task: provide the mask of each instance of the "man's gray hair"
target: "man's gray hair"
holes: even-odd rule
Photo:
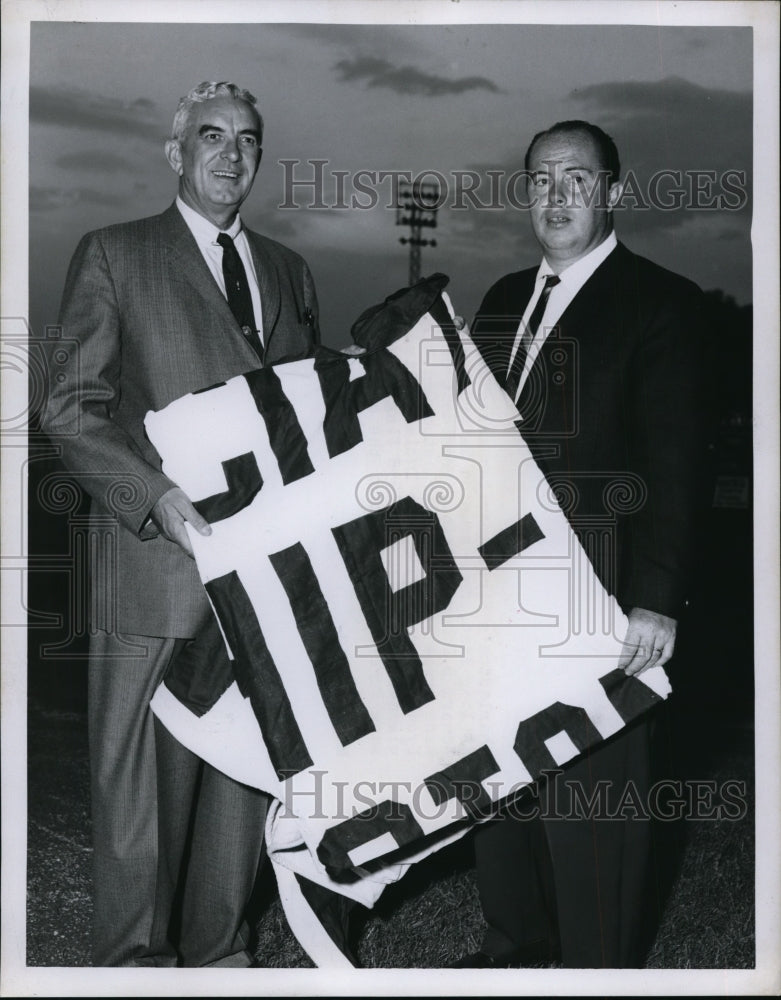
[[[261,138],[263,131],[263,119],[256,107],[257,99],[249,91],[229,82],[204,81],[194,88],[185,96],[180,99],[173,121],[172,132],[172,139],[182,141],[185,137],[192,109],[196,104],[204,102],[214,98],[227,96],[237,100],[243,100],[254,107],[259,119]]]

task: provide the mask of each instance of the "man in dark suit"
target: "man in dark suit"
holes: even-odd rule
[[[260,865],[267,800],[261,792],[238,784],[196,759],[154,721],[147,705],[173,657],[212,614],[197,573],[185,524],[205,535],[212,530],[181,489],[161,472],[161,461],[144,434],[144,416],[179,397],[261,366],[309,356],[317,340],[317,302],[309,268],[295,252],[242,226],[238,211],[251,189],[260,162],[263,123],[251,94],[228,83],[203,83],[181,100],[164,153],[180,180],[177,201],[160,215],[90,233],[81,240],[68,272],[60,319],[63,335],[79,345],[52,378],[43,427],[60,448],[63,462],[92,497],[91,518],[99,553],[92,572],[92,611],[89,677],[89,723],[94,857],[94,963],[98,965],[250,965],[245,910]]]
[[[499,380],[517,403],[520,429],[555,492],[606,590],[616,596],[629,620],[621,666],[630,675],[670,660],[689,585],[705,448],[701,383],[702,354],[697,332],[702,293],[694,284],[630,252],[613,234],[613,214],[621,194],[618,153],[612,140],[599,127],[577,121],[559,123],[532,139],[526,161],[532,228],[544,254],[541,266],[505,275],[487,292],[474,321],[473,338]],[[481,951],[460,961],[463,967],[501,967],[547,963],[559,956],[566,967],[628,967],[642,964],[650,840],[649,823],[621,807],[623,793],[635,789],[643,802],[650,781],[649,722],[641,721],[582,756],[539,788],[538,808],[521,805],[478,830],[475,840],[478,883],[487,927]],[[572,807],[575,783],[586,800],[605,795],[602,818]]]

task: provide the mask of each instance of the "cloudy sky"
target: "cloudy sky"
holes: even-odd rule
[[[34,330],[55,321],[67,264],[80,235],[89,229],[162,211],[174,199],[176,180],[161,152],[178,98],[201,79],[230,79],[256,93],[266,124],[263,164],[243,214],[247,224],[299,250],[311,264],[321,300],[325,341],[338,345],[349,341],[349,326],[361,311],[407,283],[408,256],[391,206],[391,183],[357,171],[436,171],[446,180],[436,233],[437,247],[423,249],[423,273],[445,271],[456,310],[470,319],[487,287],[502,274],[538,261],[520,186],[507,189],[533,133],[558,119],[586,118],[602,125],[616,139],[624,166],[637,180],[637,193],[617,215],[617,230],[631,248],[693,278],[705,289],[720,288],[742,304],[751,301],[752,27],[492,24],[418,26],[351,24],[182,24],[34,22],[30,38],[30,317]],[[286,182],[313,178],[312,160],[324,160],[322,207],[311,207],[313,188]],[[475,187],[476,206],[458,192],[457,172],[471,171],[461,185]],[[654,175],[660,199],[671,208],[644,207]],[[354,198],[371,208],[342,208]],[[491,209],[491,181],[493,171],[497,207]]]

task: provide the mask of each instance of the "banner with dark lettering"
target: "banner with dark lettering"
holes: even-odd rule
[[[227,774],[270,793],[277,801],[268,827],[270,850],[278,867],[371,905],[385,884],[532,781],[609,736],[669,693],[667,678],[660,667],[630,679],[616,668],[627,622],[615,599],[605,592],[516,426],[518,415],[463,329],[457,329],[441,276],[434,276],[364,315],[353,331],[366,353],[354,357],[323,349],[310,359],[260,370],[176,401],[145,421],[167,475],[184,489],[213,526],[211,537],[190,532],[199,570],[230,656],[187,684],[160,687],[152,705],[156,713],[180,741]],[[328,947],[314,945],[315,961],[328,962]],[[281,879],[282,896],[298,891],[293,881]],[[608,546],[614,524],[601,525]]]

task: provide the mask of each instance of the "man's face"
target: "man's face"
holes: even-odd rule
[[[618,183],[610,184],[600,160],[598,147],[589,134],[572,131],[545,136],[533,146],[529,162],[529,192],[532,227],[549,263],[561,270],[583,257],[602,243],[612,230],[612,210],[620,195],[621,187]]]
[[[261,139],[259,118],[253,107],[244,101],[222,96],[194,105],[183,141],[170,140],[166,145],[166,154],[170,164],[180,176],[179,193],[185,203],[221,228],[227,228],[233,220],[240,206],[250,192],[261,158]]]

